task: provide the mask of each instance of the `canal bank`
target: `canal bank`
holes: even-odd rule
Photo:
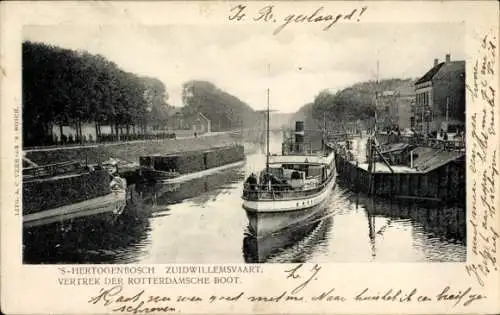
[[[211,149],[230,146],[238,142],[231,134],[222,133],[218,133],[213,135],[205,135],[198,137],[194,137],[174,139],[149,140],[111,143],[66,147],[42,148],[24,151],[25,157],[35,163],[41,165],[71,161],[79,161],[85,164],[98,164],[109,160],[112,158],[138,163],[141,156],[156,155],[166,155],[180,152]]]

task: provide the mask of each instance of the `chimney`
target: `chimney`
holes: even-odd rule
[[[436,58],[435,60],[434,58],[434,66],[437,66],[439,62],[440,61]]]
[[[446,62],[450,62],[450,54],[446,54],[445,58]]]
[[[296,151],[301,153],[304,148],[303,149],[304,137],[304,121],[296,121],[295,134],[295,139]]]

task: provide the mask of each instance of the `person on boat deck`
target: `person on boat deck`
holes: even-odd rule
[[[253,173],[248,177],[247,182],[248,186],[249,184],[250,190],[256,190],[257,186],[257,178],[255,174]]]

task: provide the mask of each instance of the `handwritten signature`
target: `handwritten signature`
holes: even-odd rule
[[[315,264],[310,271],[310,275],[304,276],[302,272],[303,266],[303,264],[300,264],[293,268],[284,272],[287,273],[286,279],[299,279],[301,280],[306,279],[303,281],[296,287],[291,291],[292,294],[296,294],[298,293],[308,286],[309,283],[313,280],[318,280],[317,276],[322,267],[317,264]]]

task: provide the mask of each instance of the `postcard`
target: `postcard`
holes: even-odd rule
[[[498,72],[499,6],[493,1],[390,2],[386,1],[250,1],[246,2],[184,1],[11,2],[1,4],[1,300],[1,310],[7,314],[255,314],[288,313],[355,314],[388,313],[491,314],[500,312],[499,241],[500,160]]]

